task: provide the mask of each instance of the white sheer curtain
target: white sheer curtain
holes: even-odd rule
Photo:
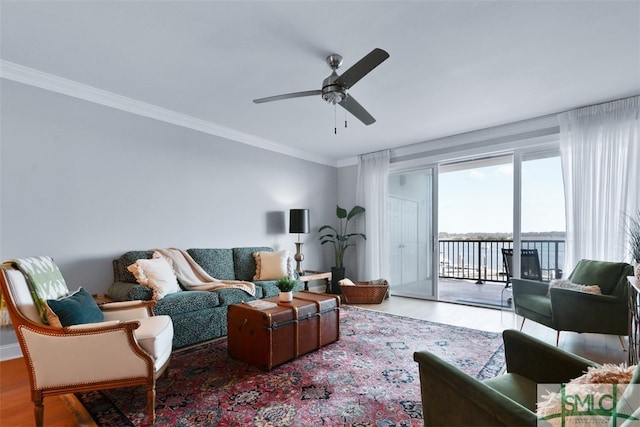
[[[388,197],[388,177],[390,152],[387,150],[359,156],[356,195],[356,204],[365,208],[364,220],[360,220],[360,229],[366,236],[366,241],[362,240],[358,241],[357,252],[357,261],[358,280],[367,281],[382,278],[388,279],[389,265],[387,197]]]
[[[583,108],[560,114],[560,147],[566,203],[566,220],[567,236],[565,260],[565,270],[571,271],[581,258],[609,261],[629,261],[629,240],[626,234],[628,218],[637,208],[640,202],[640,96]]]

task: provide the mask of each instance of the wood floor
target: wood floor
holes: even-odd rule
[[[373,309],[399,315],[471,328],[497,332],[510,328],[519,328],[521,319],[517,319],[511,311],[482,308],[464,305],[413,299],[394,296],[379,305],[360,305],[364,308]],[[34,425],[33,406],[30,399],[27,370],[22,358],[0,362],[0,426],[5,427]],[[562,332],[559,347],[600,363],[621,363],[627,361],[627,353],[623,350],[617,337],[600,335]],[[46,426],[67,426],[88,425],[79,422],[73,408],[68,406],[69,399],[56,396],[45,398],[45,409],[44,422]],[[556,332],[528,320],[524,325],[523,331],[549,343],[555,344]],[[623,340],[627,347],[627,338]]]

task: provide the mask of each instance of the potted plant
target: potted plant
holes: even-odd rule
[[[632,258],[635,262],[635,274],[637,279],[640,280],[640,209],[638,209],[635,214],[635,216],[630,216],[629,229],[628,233],[630,240],[630,249]]]
[[[297,283],[294,279],[284,276],[286,277],[279,278],[276,282],[276,286],[279,288],[280,292],[279,296],[279,300],[283,302],[291,302],[293,299],[293,294],[292,290],[293,290]]]
[[[336,215],[339,221],[339,224],[337,229],[329,225],[323,225],[318,229],[321,234],[320,239],[322,245],[329,243],[333,245],[335,256],[335,262],[332,268],[332,292],[339,294],[340,292],[338,281],[343,279],[345,275],[344,259],[347,248],[355,245],[353,239],[360,237],[366,239],[365,234],[359,233],[349,233],[348,230],[349,221],[355,217],[365,212],[364,208],[356,205],[349,211],[336,205]]]

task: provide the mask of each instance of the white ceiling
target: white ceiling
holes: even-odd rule
[[[280,1],[1,1],[1,55],[5,79],[9,65],[25,67],[186,115],[227,136],[237,133],[239,141],[253,142],[329,165],[364,152],[396,147],[549,114],[582,106],[640,94],[640,1]],[[342,72],[376,47],[386,50],[391,56],[349,91],[378,121],[368,127],[348,116],[349,128],[344,129],[344,109],[337,109],[338,134],[334,136],[334,108],[315,96],[255,105],[252,99],[291,92],[320,89],[322,80],[331,73],[324,58],[335,51],[344,57]]]

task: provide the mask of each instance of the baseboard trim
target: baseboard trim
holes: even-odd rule
[[[10,360],[13,359],[20,358],[23,356],[20,347],[18,343],[11,344],[5,345],[0,346],[0,361]]]

